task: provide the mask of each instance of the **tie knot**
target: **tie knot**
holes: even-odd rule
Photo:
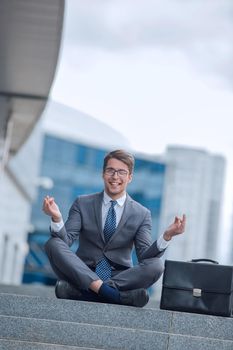
[[[117,201],[115,200],[111,200],[110,203],[111,203],[111,207],[114,208],[117,203]]]

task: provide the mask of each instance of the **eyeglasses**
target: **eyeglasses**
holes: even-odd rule
[[[128,173],[129,172],[123,169],[119,169],[117,170],[113,168],[106,168],[104,172],[105,172],[106,175],[110,176],[114,176],[116,172],[118,176],[121,177],[126,177]]]

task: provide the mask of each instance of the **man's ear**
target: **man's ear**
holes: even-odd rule
[[[129,179],[128,183],[132,183],[131,182],[133,178],[133,174],[131,174],[129,175]]]

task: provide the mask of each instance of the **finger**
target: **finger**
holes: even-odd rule
[[[181,221],[181,224],[183,228],[184,229],[186,225],[186,216],[184,213]]]
[[[43,201],[44,204],[47,200],[46,196]]]
[[[50,205],[54,203],[54,198],[52,197],[50,197],[48,202]]]
[[[50,198],[49,196],[46,196],[44,199],[43,203],[46,204],[49,202]]]
[[[50,204],[50,198],[51,197],[47,196],[44,198],[43,205],[43,209],[45,209],[45,210],[49,208]]]
[[[181,221],[182,221],[181,218],[180,218],[176,216],[175,219],[175,223],[179,225],[180,225]]]
[[[47,211],[48,209],[48,203],[44,203],[42,209],[43,211]]]

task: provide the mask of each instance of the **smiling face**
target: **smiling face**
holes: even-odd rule
[[[130,174],[128,166],[123,162],[117,159],[113,158],[112,158],[108,160],[103,176],[105,191],[113,200],[115,200],[119,198],[125,193],[128,183],[130,183],[132,179],[132,174]],[[119,172],[115,172],[118,170],[123,170]]]

